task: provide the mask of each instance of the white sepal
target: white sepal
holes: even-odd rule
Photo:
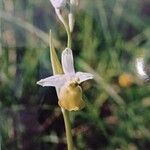
[[[72,50],[68,48],[66,48],[62,53],[62,58],[61,58],[63,70],[65,74],[75,74],[75,72],[73,58]]]
[[[92,79],[93,79],[94,76],[90,73],[81,72],[77,72],[75,76],[75,77],[79,79],[79,83],[81,83],[87,80]]]
[[[36,83],[44,87],[45,86],[50,86],[59,87],[63,86],[66,81],[66,79],[65,75],[57,75],[53,76],[42,79]]]

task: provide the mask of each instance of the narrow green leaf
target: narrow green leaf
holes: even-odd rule
[[[49,38],[50,54],[50,56],[53,72],[54,76],[56,74],[63,74],[63,70],[61,64],[59,60],[55,49],[53,45],[52,37],[51,30],[50,29]]]

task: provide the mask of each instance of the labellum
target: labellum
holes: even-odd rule
[[[82,90],[78,83],[76,82],[72,82],[68,84],[66,84],[60,89],[59,98],[58,104],[63,108],[69,111],[75,111],[80,110],[85,107],[85,103],[82,98]]]

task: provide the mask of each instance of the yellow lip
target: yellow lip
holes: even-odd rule
[[[59,95],[59,100],[58,102],[59,106],[69,111],[76,111],[80,110],[85,107],[85,103],[82,98],[82,90],[80,86],[75,82],[72,82],[68,85],[64,85],[61,89]]]

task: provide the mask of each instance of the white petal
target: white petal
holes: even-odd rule
[[[81,72],[77,72],[76,74],[76,78],[79,78],[79,83],[83,82],[90,79],[93,79],[94,76],[90,73]]]
[[[48,86],[61,87],[66,81],[65,75],[57,75],[53,76],[42,79],[36,83],[38,84],[44,87],[44,86]]]
[[[75,74],[74,65],[73,61],[73,57],[72,50],[68,48],[66,48],[62,53],[62,58],[61,58],[63,70],[65,74]]]

